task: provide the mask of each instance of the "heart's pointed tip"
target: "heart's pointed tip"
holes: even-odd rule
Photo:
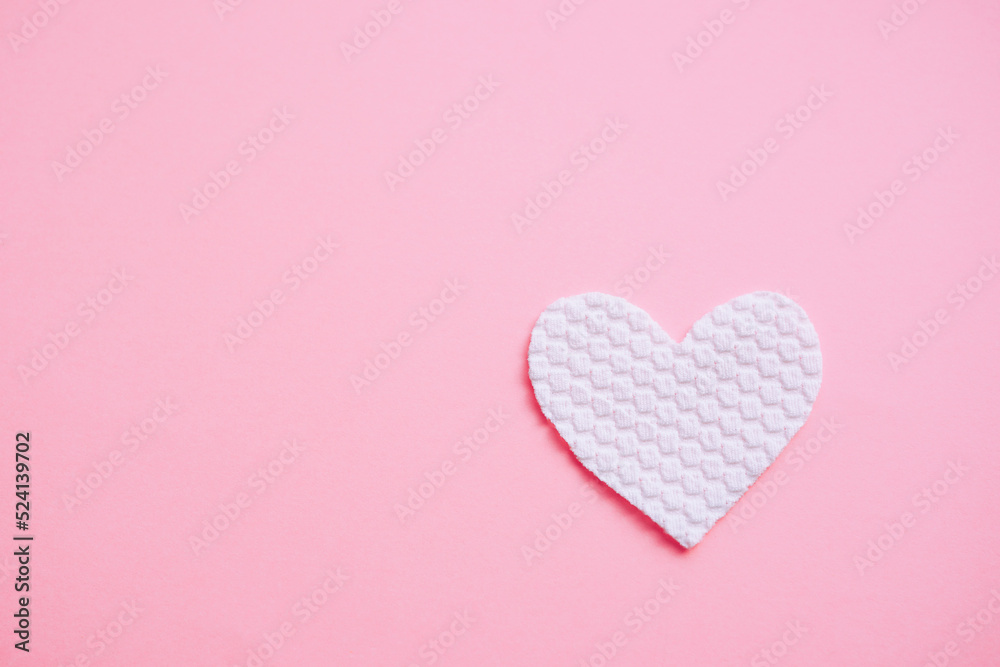
[[[677,539],[678,543],[686,550],[689,550],[696,546],[700,542],[700,538],[696,539],[686,536],[682,539]]]

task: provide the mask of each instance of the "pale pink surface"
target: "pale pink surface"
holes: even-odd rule
[[[238,665],[286,620],[295,630],[266,665],[426,665],[420,649],[467,609],[473,623],[435,665],[579,665],[620,630],[627,638],[611,665],[748,665],[798,620],[807,630],[778,662],[784,665],[921,665],[955,641],[954,665],[998,665],[1000,615],[969,637],[959,626],[1000,590],[1000,521],[997,517],[1000,280],[992,280],[960,310],[947,295],[1000,248],[996,193],[1000,147],[1000,10],[994,1],[928,2],[885,40],[876,25],[893,13],[892,2],[585,3],[554,31],[545,17],[559,2],[403,3],[389,26],[349,63],[338,46],[386,3],[243,3],[221,20],[209,0],[165,3],[71,2],[17,50],[0,46],[0,272],[2,359],[2,543],[12,544],[14,432],[32,431],[32,652],[12,650],[13,557],[0,556],[5,664],[184,665]],[[785,291],[806,308],[822,339],[825,381],[810,420],[755,488],[785,471],[785,484],[738,530],[727,516],[692,551],[685,551],[578,464],[536,405],[526,374],[527,336],[540,311],[556,298],[593,290],[610,292],[660,244],[672,257],[631,297],[677,339],[714,305],[755,289]],[[239,145],[284,106],[296,117],[200,216],[185,223],[178,207],[239,153]],[[51,166],[143,78],[147,66],[160,66],[167,78],[61,183]],[[87,498],[69,511],[64,500],[166,396],[180,407]],[[851,244],[842,226],[898,177],[907,191],[879,221]],[[780,147],[737,193],[722,201],[715,183],[771,135]],[[518,235],[510,218],[565,168],[574,180],[533,226]],[[448,137],[406,182],[391,192],[382,175],[439,126]],[[682,73],[671,56],[726,7],[735,21]],[[242,491],[253,497],[234,524],[197,556],[188,540]],[[224,336],[276,287],[285,297],[271,318],[232,353]],[[941,307],[950,318],[910,362],[895,372],[886,357]],[[582,515],[530,566],[521,549],[573,502],[584,502]],[[455,474],[405,523],[393,508],[447,459]],[[349,379],[402,331],[413,342],[358,396]],[[292,437],[306,449],[261,496],[247,482]],[[917,522],[862,576],[854,560],[907,510]],[[628,127],[584,173],[576,172],[571,156],[612,118]],[[38,376],[23,381],[17,369],[71,321],[81,330]],[[903,164],[949,126],[959,138],[918,181],[903,175]],[[281,280],[327,234],[341,247],[297,290]],[[291,609],[339,567],[350,579],[304,624]],[[134,278],[90,324],[77,310],[123,266]],[[455,277],[468,288],[423,332],[409,320]],[[813,85],[834,94],[790,139],[774,123],[807,100]],[[442,116],[490,74],[500,87],[454,130]],[[87,641],[133,599],[144,611],[100,655]],[[466,462],[452,448],[502,405],[507,422]],[[912,497],[945,474],[951,460],[972,468],[923,515]],[[661,578],[681,588],[636,634],[625,615],[656,593]],[[824,417],[844,426],[810,461],[796,468],[790,451],[816,435]],[[35,1],[15,0],[0,9],[5,36],[38,10]],[[579,490],[589,481],[598,489],[593,504]]]

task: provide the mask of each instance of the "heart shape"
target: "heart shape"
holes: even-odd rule
[[[583,465],[687,548],[695,546],[771,464],[806,421],[822,382],[822,360],[817,335],[804,310],[791,299],[773,292],[756,292],[732,299],[699,319],[681,342],[676,344],[645,311],[621,298],[596,292],[558,299],[541,314],[532,332],[528,355],[529,374],[539,406]]]

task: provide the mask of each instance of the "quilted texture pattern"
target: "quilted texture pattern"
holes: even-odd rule
[[[686,548],[697,544],[775,459],[806,420],[821,386],[822,362],[817,334],[802,308],[782,294],[756,291],[719,306],[697,321],[682,342],[676,344],[646,312],[618,297],[592,292],[555,301],[541,314],[532,332],[528,355],[529,373],[539,405],[585,467],[647,515]]]

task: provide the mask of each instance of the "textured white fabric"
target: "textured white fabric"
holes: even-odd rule
[[[772,292],[754,292],[719,306],[697,321],[682,342],[676,344],[645,311],[619,297],[590,293],[557,300],[542,313],[533,329],[528,355],[529,373],[539,405],[585,467],[647,515],[686,548],[695,545],[775,459],[806,420],[820,388],[822,363],[817,334],[802,308],[787,297]]]

